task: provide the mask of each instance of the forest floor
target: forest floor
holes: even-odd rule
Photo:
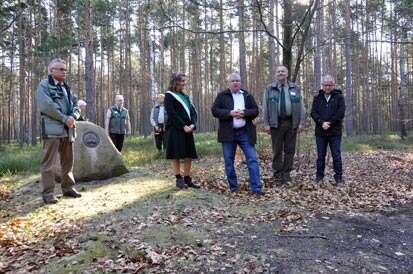
[[[293,175],[294,182],[289,186],[273,187],[271,183],[270,156],[261,156],[261,171],[267,194],[263,197],[254,196],[247,189],[247,170],[241,156],[237,155],[237,173],[243,188],[237,196],[230,196],[225,179],[222,158],[210,157],[196,161],[193,166],[194,179],[203,186],[201,190],[177,190],[173,179],[169,174],[170,164],[164,160],[145,168],[133,167],[131,172],[115,179],[78,184],[77,188],[83,195],[80,199],[63,198],[58,186],[57,191],[60,202],[55,205],[43,205],[39,193],[39,177],[29,177],[20,182],[3,181],[0,190],[0,273],[257,273],[413,273],[413,150],[380,150],[369,152],[343,152],[345,183],[338,186],[332,184],[330,176],[321,184],[312,183],[314,170],[313,155],[301,158]],[[329,168],[327,174],[333,173]]]

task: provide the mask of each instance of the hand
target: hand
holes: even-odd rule
[[[299,124],[298,127],[297,131],[300,132],[302,132],[304,130],[304,126],[301,124]]]
[[[237,119],[240,119],[244,117],[244,110],[237,109],[239,110],[232,110],[230,113],[231,116]]]
[[[184,129],[185,133],[191,133],[193,129],[193,128],[189,126],[186,126],[182,129]]]
[[[267,134],[271,134],[271,127],[270,126],[266,126],[265,125],[264,130]]]
[[[154,128],[157,133],[159,131],[159,127],[157,126],[154,127]]]
[[[324,130],[327,130],[331,127],[330,122],[323,122],[322,127]]]
[[[69,117],[65,122],[65,124],[68,128],[72,128],[74,125],[75,121],[74,117],[70,116]]]

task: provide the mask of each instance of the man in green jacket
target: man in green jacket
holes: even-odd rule
[[[125,135],[129,136],[131,133],[131,126],[128,109],[124,108],[124,97],[119,94],[115,96],[115,104],[109,108],[106,114],[105,125],[105,131],[110,137],[113,143],[119,152],[121,152],[123,147],[124,139]]]
[[[276,186],[286,184],[291,181],[290,173],[293,167],[293,160],[295,152],[297,133],[304,129],[305,115],[304,105],[299,86],[287,80],[288,76],[288,69],[284,66],[280,66],[276,68],[276,81],[267,86],[263,98],[263,111],[265,132],[271,134],[273,155],[272,167]]]
[[[44,141],[43,150],[44,155],[41,164],[41,192],[44,203],[49,204],[57,203],[58,199],[54,196],[55,182],[54,169],[58,162],[58,158],[60,155],[61,173],[61,184],[63,196],[73,197],[74,198],[81,197],[81,194],[74,189],[75,182],[73,174],[73,144],[75,137],[75,120],[79,118],[80,114],[77,104],[77,99],[72,93],[69,87],[65,82],[66,78],[66,68],[65,61],[60,59],[53,59],[48,66],[48,78],[41,81],[38,86],[35,94],[37,106],[41,115],[41,130]]]

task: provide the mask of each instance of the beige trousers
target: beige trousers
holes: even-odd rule
[[[43,158],[41,164],[41,191],[42,195],[47,195],[53,193],[55,188],[55,176],[54,171],[58,166],[58,158],[60,154],[61,176],[61,186],[63,191],[74,188],[75,182],[73,172],[73,143],[68,141],[68,138],[61,138],[59,139],[45,139],[43,145]]]

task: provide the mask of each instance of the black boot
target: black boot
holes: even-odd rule
[[[183,177],[180,176],[176,178],[176,187],[180,188],[178,189],[183,189],[187,188],[187,186],[184,181]]]
[[[200,186],[192,182],[192,178],[189,176],[185,176],[184,178],[185,184],[189,187],[191,187],[196,189],[200,189]]]

